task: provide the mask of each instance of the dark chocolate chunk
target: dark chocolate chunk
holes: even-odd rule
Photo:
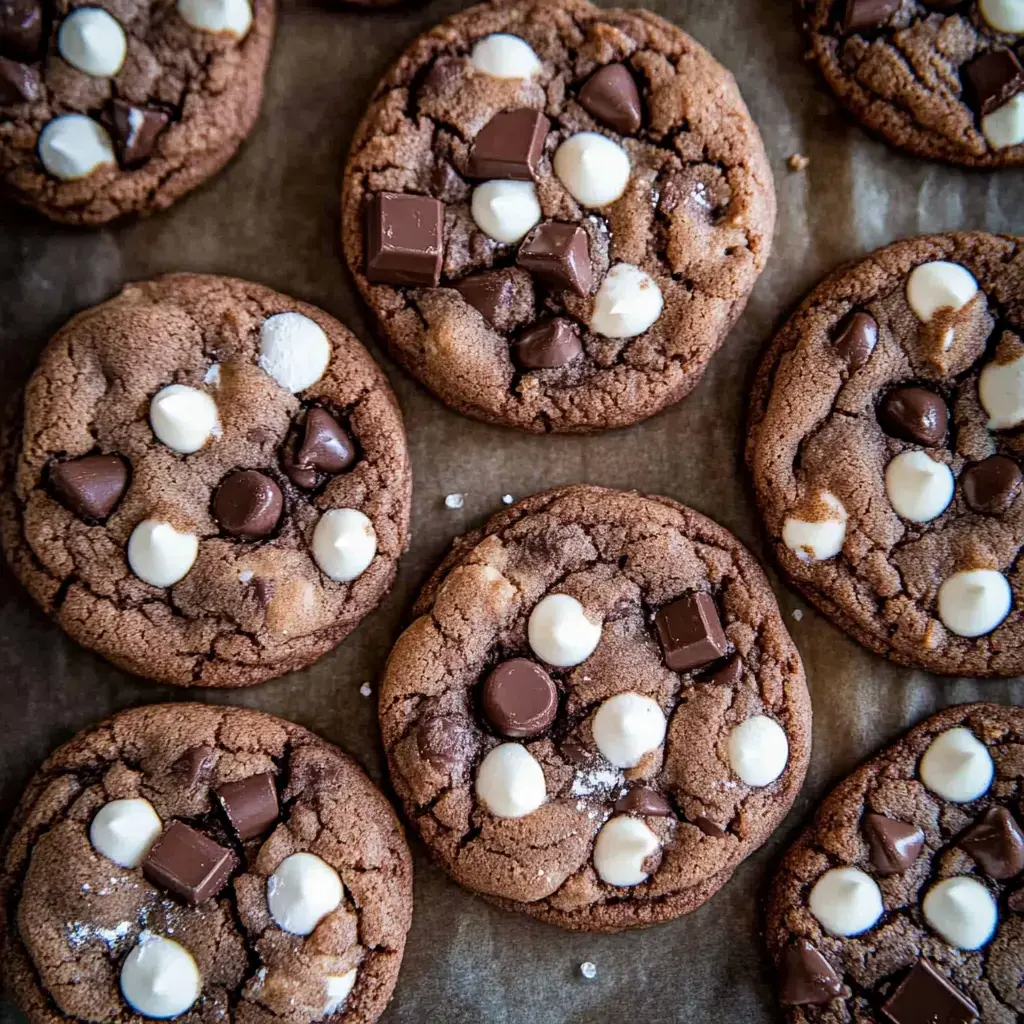
[[[261,834],[271,827],[277,820],[279,812],[278,800],[273,773],[263,772],[238,781],[224,784],[217,788],[216,793],[233,828],[243,841]]]
[[[883,429],[887,433],[902,440],[928,447],[942,444],[946,436],[948,421],[948,410],[942,397],[929,389],[913,386],[894,388],[886,394],[878,408],[878,418]]]
[[[720,826],[705,816],[696,816],[693,820],[693,824],[697,826],[706,836],[713,838],[723,838],[728,834],[726,829]]]
[[[797,939],[784,949],[779,966],[780,1001],[786,1005],[823,1005],[840,995],[843,987],[841,980],[828,960],[806,939]]]
[[[488,675],[482,686],[481,706],[488,721],[501,736],[512,738],[531,738],[541,735],[555,719],[558,709],[558,692],[549,674],[539,665],[529,659],[515,658],[500,664]]]
[[[853,311],[840,321],[833,336],[833,347],[837,355],[844,360],[851,372],[861,369],[869,360],[877,343],[878,325],[874,318],[862,311]]]
[[[436,286],[440,280],[444,243],[444,203],[427,196],[392,193],[377,193],[369,203],[369,220],[367,232],[367,277],[371,282],[378,283]]]
[[[578,357],[584,351],[578,333],[570,322],[560,317],[543,321],[527,329],[511,344],[511,354],[514,361],[523,369],[541,369],[562,367]]]
[[[62,504],[81,518],[95,520],[105,519],[116,507],[127,487],[128,471],[123,459],[115,455],[92,455],[51,466],[49,473],[49,482],[56,496]]]
[[[0,0],[0,54],[15,60],[31,61],[38,56],[42,40],[43,30],[43,9],[41,0]]]
[[[989,51],[965,65],[963,70],[977,109],[983,117],[1004,105],[1024,89],[1024,70],[1014,52],[1008,49],[999,49]]]
[[[600,68],[592,74],[580,91],[579,103],[593,116],[621,134],[632,135],[638,131],[642,123],[642,109],[640,96],[634,78],[624,65],[616,63]]]
[[[477,135],[470,154],[468,165],[468,176],[480,179],[505,179],[529,181],[536,177],[538,164],[550,126],[548,118],[538,111],[523,108],[495,114]]]
[[[105,119],[115,146],[120,164],[126,167],[141,164],[151,157],[158,135],[168,126],[170,118],[166,111],[152,107],[135,105],[115,98],[111,104],[109,117]]]
[[[728,653],[728,643],[713,598],[704,592],[690,595],[661,608],[655,618],[666,665],[674,671],[684,672],[709,664]]]
[[[872,864],[880,874],[887,875],[902,873],[917,859],[923,847],[924,831],[913,825],[878,814],[869,812],[864,816],[863,829],[868,842]]]
[[[516,263],[543,281],[559,289],[570,289],[582,296],[589,295],[593,281],[588,237],[584,229],[578,225],[556,222],[545,222],[535,228],[521,244]]]
[[[213,501],[213,514],[223,529],[230,535],[248,539],[258,539],[268,536],[276,527],[283,509],[283,495],[275,481],[263,474],[254,470],[233,472],[221,482],[215,493]]]
[[[980,818],[962,837],[959,844],[989,877],[999,880],[1012,878],[1024,869],[1024,835],[1010,812],[1004,807],[993,807],[984,813]]]
[[[441,56],[435,60],[423,80],[422,91],[426,94],[440,94],[448,91],[458,83],[462,75],[462,63],[457,57]]]
[[[175,768],[184,787],[190,790],[194,789],[214,763],[216,751],[209,747],[202,744],[188,749],[176,763]]]
[[[845,32],[853,32],[866,29],[870,30],[883,27],[889,19],[901,6],[902,0],[846,0],[844,14],[843,27]]]
[[[500,310],[511,305],[513,298],[513,284],[508,274],[484,271],[467,277],[458,282],[455,286],[466,302],[475,308],[489,322],[494,323]]]
[[[439,715],[426,720],[419,725],[416,734],[416,742],[419,755],[435,769],[441,772],[452,773],[464,765],[470,755],[472,747],[472,739],[464,723],[456,717],[447,715]]]
[[[449,162],[442,158],[438,158],[431,172],[431,191],[437,198],[447,202],[455,200],[465,192],[466,186],[462,179]]]
[[[628,790],[626,794],[618,799],[614,805],[614,811],[621,813],[630,813],[648,816],[672,816],[673,812],[670,803],[658,791],[642,786],[637,786]]]
[[[334,475],[348,468],[356,460],[355,446],[346,431],[326,410],[315,407],[308,410],[303,424],[293,429],[282,450],[282,468],[296,486],[306,489],[312,489],[317,485],[321,474]]]
[[[234,852],[180,821],[171,821],[146,856],[142,866],[145,877],[153,883],[161,886],[194,907],[219,893],[227,882],[238,861]]]
[[[38,71],[31,66],[0,57],[0,105],[11,105],[37,101],[41,93],[41,80]]]
[[[709,684],[733,687],[740,682],[743,672],[743,665],[741,657],[737,653],[724,666],[713,673],[698,680]]]
[[[914,966],[882,1008],[883,1014],[894,1024],[968,1024],[979,1016],[978,1008],[960,992],[927,961],[922,959]]]
[[[1018,465],[1013,459],[1000,455],[994,455],[968,468],[961,477],[961,485],[966,502],[973,511],[987,515],[995,515],[1005,512],[1021,490],[1022,474]]]

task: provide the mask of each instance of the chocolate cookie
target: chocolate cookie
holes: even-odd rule
[[[670,500],[577,485],[521,500],[457,543],[417,600],[414,620],[391,652],[381,688],[380,721],[394,786],[426,844],[457,881],[507,907],[571,929],[606,931],[649,925],[693,910],[715,893],[782,820],[802,783],[808,763],[811,711],[802,665],[761,568],[733,536],[706,518]]]
[[[923,237],[898,242],[834,273],[815,289],[768,348],[755,383],[747,453],[762,514],[780,565],[809,600],[861,643],[897,662],[946,674],[1013,677],[1024,672],[1024,617],[1021,610],[1022,579],[1018,556],[1024,541],[1024,497],[1021,486],[1024,412],[1024,260],[1018,239],[976,233]]]
[[[404,836],[390,806],[352,759],[306,730],[260,711],[177,703],[129,710],[83,732],[52,754],[30,783],[8,828],[0,884],[0,966],[11,994],[32,1024],[177,1018],[190,1024],[335,1021],[374,1022],[383,1011],[396,984],[412,913],[412,864]]]
[[[831,793],[779,866],[770,895],[765,938],[779,973],[780,998],[790,1021],[805,1024],[882,1021],[892,1024],[1014,1024],[1024,1013],[1020,979],[1024,969],[1024,908],[1021,762],[1024,757],[1024,708],[969,704],[945,710],[917,726],[901,740],[863,765]]]
[[[920,156],[977,167],[997,167],[1024,163],[1024,71],[1019,60],[1021,37],[1024,33],[1024,1],[1015,0],[807,0],[799,3],[810,44],[810,55],[841,102],[860,122],[895,146]]]
[[[3,549],[17,577],[72,637],[130,671],[176,685],[246,686],[308,665],[339,643],[389,590],[409,537],[410,469],[400,411],[382,372],[350,332],[323,311],[248,282],[212,276],[174,275],[126,287],[119,296],[74,318],[47,346],[25,393],[22,415],[9,440],[0,521]]]
[[[128,213],[146,213],[164,208],[220,170],[251,131],[259,110],[275,20],[274,0],[124,0],[79,7],[57,0],[0,0],[0,188],[15,200],[35,208],[55,221],[96,226]]]
[[[484,3],[458,14],[418,39],[380,84],[352,144],[343,187],[343,240],[349,267],[397,357],[445,403],[470,416],[535,431],[589,431],[628,425],[653,414],[691,391],[740,312],[768,256],[775,216],[774,191],[763,145],[730,74],[683,31],[647,11],[599,10],[583,0],[528,0]]]

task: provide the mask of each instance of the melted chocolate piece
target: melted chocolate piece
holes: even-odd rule
[[[43,9],[41,0],[0,0],[0,54],[18,61],[31,61],[39,55],[43,34]]]
[[[913,825],[878,814],[869,812],[864,816],[863,829],[868,841],[872,864],[880,874],[887,875],[902,873],[918,858],[923,847],[924,831]]]
[[[1005,807],[994,807],[987,810],[962,837],[959,844],[976,862],[986,875],[994,879],[1001,880],[1012,878],[1024,869],[1024,835],[1011,813]]]
[[[0,57],[0,105],[12,105],[37,101],[41,94],[41,80],[37,70],[26,64]]]
[[[850,372],[858,370],[868,362],[877,343],[878,325],[873,317],[862,311],[853,311],[839,322],[832,339],[835,353],[847,363]]]
[[[277,484],[267,476],[254,470],[234,472],[224,479],[218,487],[213,500],[213,514],[223,529],[230,535],[249,540],[260,539],[269,535],[276,527],[283,509],[283,497]]]
[[[779,966],[780,982],[780,1001],[786,1005],[824,1005],[841,994],[843,986],[840,978],[832,966],[818,950],[808,940],[800,939],[790,944],[783,952]]]
[[[932,447],[942,444],[946,437],[948,422],[948,410],[943,398],[929,389],[913,386],[895,388],[886,394],[879,406],[878,417],[883,430],[891,436],[927,447]]]
[[[881,28],[900,7],[903,0],[846,0],[843,22],[843,28],[846,33]]]
[[[584,351],[578,334],[570,322],[561,317],[541,322],[527,329],[511,344],[510,351],[513,359],[522,369],[548,369],[562,367],[578,357]]]
[[[994,455],[968,468],[961,477],[961,486],[966,502],[973,511],[987,515],[997,515],[1006,511],[1020,492],[1022,481],[1022,474],[1019,466],[1013,459],[1000,455]]]
[[[626,794],[618,799],[614,805],[614,810],[620,813],[630,813],[647,816],[673,816],[672,807],[665,797],[653,789],[643,786],[636,786],[628,790]]]
[[[128,472],[125,461],[117,455],[92,455],[77,459],[52,465],[49,472],[49,484],[62,504],[81,518],[91,520],[102,520],[108,517],[117,505],[127,488]]]
[[[510,306],[513,299],[513,287],[511,279],[507,274],[486,271],[466,277],[454,285],[466,302],[475,308],[490,323],[495,323],[499,311]]]

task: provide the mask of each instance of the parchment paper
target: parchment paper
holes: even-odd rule
[[[250,278],[324,307],[354,329],[386,366],[405,413],[415,477],[413,540],[392,595],[338,650],[311,669],[243,692],[180,691],[130,677],[72,643],[38,611],[5,570],[0,588],[0,815],[6,818],[30,774],[52,748],[110,712],[142,703],[188,699],[246,704],[296,720],[352,752],[378,782],[385,776],[375,715],[377,677],[412,594],[454,537],[500,507],[504,493],[520,497],[555,484],[583,481],[670,495],[717,519],[763,556],[764,548],[740,456],[746,393],[761,345],[812,285],[835,265],[903,235],[961,228],[1024,232],[1024,172],[968,173],[898,155],[848,122],[805,64],[790,5],[776,0],[651,0],[645,5],[682,25],[734,72],[768,147],[780,199],[774,253],[744,316],[693,395],[657,418],[632,429],[590,438],[534,437],[476,423],[448,411],[398,370],[378,346],[339,255],[338,194],[346,147],[374,83],[412,37],[460,6],[459,0],[439,0],[395,13],[296,6],[284,0],[262,116],[250,140],[224,173],[162,215],[95,233],[61,229],[17,209],[0,210],[0,399],[23,384],[48,336],[74,312],[112,295],[123,282],[173,270],[219,272]],[[491,907],[452,884],[412,839],[417,869],[414,922],[395,998],[384,1019],[392,1024],[431,1022],[760,1022],[778,1019],[770,972],[760,944],[760,901],[770,867],[824,792],[869,754],[939,707],[980,699],[1020,703],[1024,697],[1021,682],[946,681],[898,668],[864,651],[800,602],[773,574],[776,594],[806,664],[815,708],[814,755],[807,784],[787,822],[715,898],[697,912],[661,927],[614,936],[571,934]],[[788,171],[785,159],[797,151],[811,158],[803,172]],[[9,1004],[0,1003],[0,1024],[24,1020]],[[465,493],[462,510],[446,510],[444,495]],[[598,967],[595,980],[584,980],[578,966],[589,959]],[[372,680],[373,696],[359,694]]]

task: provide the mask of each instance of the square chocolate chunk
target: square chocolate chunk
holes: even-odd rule
[[[240,781],[225,784],[216,789],[216,793],[230,822],[240,839],[244,840],[259,835],[271,827],[277,820],[279,812],[278,800],[273,775],[269,772],[253,775]]]
[[[368,207],[366,278],[375,283],[437,286],[440,280],[444,243],[444,203],[427,196],[392,193],[377,193]]]
[[[976,107],[982,116],[987,115],[1005,104],[1024,89],[1024,70],[1014,52],[1008,49],[989,51],[964,66],[964,74],[970,87]]]
[[[225,886],[237,862],[234,852],[180,821],[173,821],[166,828],[144,859],[142,867],[145,877],[153,883],[161,886],[191,905],[195,906],[216,895]]]
[[[590,260],[588,236],[583,228],[577,225],[557,222],[546,222],[538,226],[529,234],[520,247],[517,259],[517,264],[550,285],[562,289],[570,289],[583,297],[589,293],[592,286],[592,269]]]
[[[697,593],[683,598],[661,608],[657,614],[655,620],[662,646],[666,665],[674,671],[688,671],[711,663],[727,653],[728,643],[714,601],[709,594]]]
[[[882,1008],[884,1016],[895,1024],[969,1024],[979,1016],[978,1008],[923,958],[909,973]]]
[[[523,108],[495,114],[478,134],[471,150],[468,167],[468,176],[480,179],[505,179],[529,181],[536,176],[538,164],[550,126],[548,118],[538,111]]]

